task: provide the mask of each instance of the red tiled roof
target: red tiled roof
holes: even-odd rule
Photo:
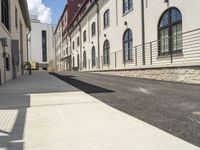
[[[85,1],[86,0],[68,0],[68,24],[72,24],[70,23],[74,20],[73,19],[76,15],[78,11],[82,5]]]

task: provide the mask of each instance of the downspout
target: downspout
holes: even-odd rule
[[[31,30],[29,30],[26,35],[27,41],[27,62],[29,62],[29,42],[28,35],[30,34]]]
[[[141,0],[141,13],[142,17],[141,15],[142,21],[142,46],[143,56],[142,54],[143,60],[143,65],[147,64],[146,63],[145,58],[145,24],[144,9],[144,0]]]
[[[79,55],[80,59],[80,70],[82,70],[83,63],[82,62],[82,36],[81,32],[82,34],[82,29],[80,24],[79,25],[80,38],[79,40],[80,44],[80,57]]]
[[[63,35],[59,36],[60,40],[59,42],[60,52],[60,59],[59,57],[60,68],[59,68],[61,72],[62,70],[62,60],[61,62],[62,56],[62,36]]]
[[[5,46],[3,46],[3,52],[4,66],[4,83],[6,83],[6,53]]]
[[[70,62],[70,66],[69,70],[72,71],[72,46],[71,39],[71,35],[69,35],[70,40],[69,38],[70,41],[70,56],[71,54]]]
[[[99,16],[99,7],[98,0],[96,0],[96,4],[97,8],[96,12],[97,14],[97,31],[98,45],[98,67],[100,70],[100,38],[99,35],[100,37],[100,32],[99,19],[100,21]]]
[[[3,56],[2,54],[3,58],[4,63],[3,61],[4,65],[4,69],[3,67],[4,71],[4,84],[6,81],[6,48],[4,47],[6,47],[4,43],[3,45],[3,38],[0,38],[0,41],[2,45],[3,51]],[[1,78],[1,74],[0,77]],[[0,71],[0,73],[1,73],[1,72]],[[1,79],[0,80],[1,82]],[[0,84],[1,86],[1,83]]]
[[[53,34],[54,38],[55,50],[55,59],[54,57],[55,61],[55,68],[57,72],[57,59],[56,55],[57,57],[57,52],[56,45],[57,47],[56,43],[55,34],[54,32],[54,36]]]

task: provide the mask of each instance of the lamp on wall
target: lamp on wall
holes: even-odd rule
[[[9,47],[8,46],[7,38],[0,38],[1,44],[2,42],[3,50],[3,56],[2,54],[3,58],[6,58],[7,54],[5,50],[5,47]]]
[[[108,35],[104,34],[104,38],[105,37]]]
[[[128,24],[127,21],[126,22],[125,20],[124,25],[128,26],[126,25]]]
[[[168,0],[164,0],[165,3],[168,3],[170,1]]]
[[[2,41],[2,46],[5,47],[9,46],[8,45],[7,38],[0,38],[1,43]]]

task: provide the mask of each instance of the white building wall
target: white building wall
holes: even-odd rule
[[[55,54],[54,39],[53,32],[54,34],[54,29],[53,25],[41,23],[33,22],[31,22],[32,30],[30,33],[29,44],[29,60],[32,61],[36,62],[40,64],[47,64],[51,61],[55,62]],[[43,61],[42,46],[42,31],[46,31],[47,39],[47,61],[45,62]]]
[[[141,0],[133,0],[133,8],[127,13],[123,15],[123,5],[122,1],[116,0],[99,0],[100,7],[99,11],[100,23],[99,21],[100,33],[99,37],[100,39],[100,63],[100,69],[125,69],[157,67],[163,67],[174,66],[178,65],[182,66],[190,64],[192,66],[200,63],[200,50],[194,52],[194,49],[188,49],[184,48],[186,46],[183,41],[183,51],[182,56],[174,56],[172,65],[170,56],[163,58],[158,58],[158,45],[156,40],[158,40],[158,24],[161,16],[168,8],[175,7],[179,9],[182,14],[182,24],[183,32],[185,32],[200,28],[200,20],[196,18],[200,18],[200,5],[199,0],[190,0],[192,1],[184,0],[169,0],[169,3],[164,2],[164,0],[160,1],[156,0],[144,0],[144,11],[145,33],[145,65],[143,65],[142,32],[142,13],[141,6],[142,8]],[[82,54],[79,56],[83,57],[83,52],[86,51],[87,61],[87,70],[91,70],[91,50],[93,46],[95,46],[96,52],[96,56],[98,56],[98,49],[97,26],[97,21],[96,4],[84,18],[80,23],[82,32]],[[123,58],[123,35],[127,28],[131,29],[133,36],[133,61],[127,62],[124,65]],[[102,65],[103,48],[103,44],[106,39],[109,40],[110,46],[110,65]],[[110,11],[110,26],[104,29],[103,24],[103,15],[108,8]],[[78,32],[79,26],[76,26],[73,31],[70,35],[72,40],[76,41],[76,37]],[[91,26],[94,21],[96,22],[96,35],[93,37],[91,37]],[[87,40],[85,43],[83,40],[83,31],[86,30],[87,34]],[[76,65],[76,60],[77,52],[81,53],[80,50],[72,52],[72,57],[74,56]],[[152,51],[152,61],[151,56],[149,42],[152,42],[153,46]],[[93,70],[97,69],[99,68],[94,67]]]
[[[23,55],[23,61],[22,63],[21,60],[21,55],[19,56],[20,62],[18,66],[16,66],[16,77],[20,76],[22,74],[22,70],[21,69],[24,61],[25,62],[27,62],[27,37],[26,37],[28,30],[26,26],[24,18],[22,14],[21,8],[19,4],[18,0],[12,1],[13,0],[9,0],[9,11],[10,15],[9,18],[10,26],[10,30],[8,31],[4,25],[2,24],[4,23],[0,23],[0,38],[7,38],[8,47],[5,47],[6,54],[10,55],[10,62],[9,60],[10,66],[10,70],[8,71],[6,71],[6,81],[11,80],[13,77],[13,71],[12,58],[11,45],[11,41],[14,40],[19,40],[19,50],[22,51]],[[4,60],[2,56],[3,56],[3,49],[1,41],[0,42],[0,61],[1,79],[1,83],[4,83]],[[15,8],[17,9],[18,15],[18,26],[16,29],[15,22]],[[22,26],[22,40],[23,45],[20,45],[20,22]],[[1,11],[1,2],[0,4],[0,21],[2,16]],[[23,49],[20,49],[21,48]]]

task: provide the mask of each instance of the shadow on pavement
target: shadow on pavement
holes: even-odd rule
[[[30,96],[26,95],[18,95],[17,98],[19,98],[20,103],[21,103],[25,104],[19,108],[17,107],[13,107],[12,104],[8,105],[2,104],[0,106],[0,149],[3,148],[7,150],[23,150],[24,144],[23,139],[25,123],[27,112],[27,108],[30,107]],[[4,99],[4,101],[11,101],[12,97],[12,96],[7,99]]]
[[[83,91],[89,94],[96,93],[107,93],[114,92],[114,91],[100,87],[92,84],[88,83],[75,79],[75,76],[59,75],[61,74],[53,73],[49,73],[51,74],[65,82],[66,82],[79,89],[82,91]]]
[[[16,80],[13,80],[7,83],[0,87],[0,149],[7,150],[24,150],[25,148],[25,143],[24,138],[26,121],[27,117],[27,110],[31,107],[31,95],[34,94],[40,94],[66,92],[74,92],[79,91],[75,88],[69,88],[65,85],[56,81],[58,79],[54,80],[51,76],[47,76],[47,74],[43,73],[36,72],[31,76],[27,76],[21,77]],[[43,107],[47,105],[45,105],[39,105],[36,107]],[[56,104],[59,105],[64,105],[62,104]]]

